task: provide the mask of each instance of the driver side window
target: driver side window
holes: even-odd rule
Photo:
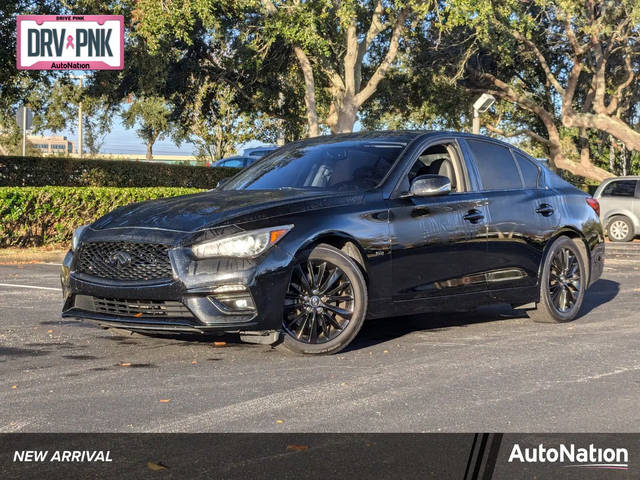
[[[401,188],[401,192],[408,192],[411,184],[415,178],[424,175],[440,175],[448,177],[451,181],[451,191],[456,192],[461,191],[460,174],[460,165],[452,147],[446,144],[431,146],[423,151],[413,165],[404,179]]]

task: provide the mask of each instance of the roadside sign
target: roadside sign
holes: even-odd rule
[[[22,130],[24,124],[25,130],[30,130],[32,127],[33,115],[33,111],[28,108],[21,107],[17,110],[16,119],[17,123]],[[25,115],[27,119],[22,119]]]
[[[17,69],[22,70],[118,70],[124,68],[124,17],[120,15],[18,15],[17,20]]]

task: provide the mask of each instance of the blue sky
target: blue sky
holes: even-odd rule
[[[128,129],[124,127],[120,118],[116,117],[113,122],[111,130],[104,138],[101,149],[101,153],[114,154],[139,154],[146,153],[146,144],[136,135],[136,128]],[[184,141],[179,147],[169,138],[156,141],[153,148],[153,153],[160,155],[194,155],[196,151],[195,145]],[[77,143],[77,131],[75,124],[73,129],[70,128],[55,134],[65,136],[69,139]],[[248,148],[261,145],[264,142],[252,141],[237,147],[238,153],[244,148]],[[52,134],[50,131],[43,134]]]

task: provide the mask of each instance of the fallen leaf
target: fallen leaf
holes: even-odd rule
[[[167,469],[169,468],[161,463],[147,462],[147,466],[150,470],[154,471],[158,471]]]
[[[137,318],[143,317],[141,316],[143,315],[142,312],[138,312],[140,313],[136,313],[134,316]]]
[[[309,447],[305,445],[288,445],[287,448],[288,451],[304,451],[309,449]]]
[[[14,389],[17,389],[17,385],[14,385],[10,388]]]
[[[197,360],[193,360],[191,363],[193,364],[191,365],[197,365],[198,364]]]
[[[168,403],[172,400],[168,399],[161,399],[160,402],[163,403]]]
[[[283,420],[278,419],[277,421],[276,419],[276,423],[279,424],[283,424]]]
[[[46,332],[49,333],[53,333],[53,331],[54,330],[50,329]]]
[[[341,382],[340,385],[341,386],[346,386],[346,383],[345,382]]]
[[[123,362],[119,364],[122,367],[127,367],[131,366],[131,363],[129,362]]]
[[[214,344],[215,347],[222,347],[226,346],[226,342],[222,341],[215,341]]]
[[[388,350],[384,350],[383,353],[385,353],[385,354],[390,352]]]

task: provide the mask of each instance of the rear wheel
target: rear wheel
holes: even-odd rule
[[[294,266],[284,303],[283,324],[284,337],[283,346],[296,353],[311,354],[327,354],[336,353],[344,348],[354,339],[361,327],[366,315],[367,297],[366,283],[359,267],[355,261],[340,250],[328,245],[320,244],[307,255],[303,255]]]
[[[540,283],[540,299],[536,310],[531,310],[527,313],[535,322],[550,323],[567,322],[573,320],[578,313],[582,304],[588,280],[585,265],[585,260],[582,250],[575,240],[562,236],[555,240],[549,249],[544,261]]]
[[[630,219],[621,215],[611,217],[607,226],[607,235],[611,242],[628,242],[632,240],[634,236],[633,225]]]

